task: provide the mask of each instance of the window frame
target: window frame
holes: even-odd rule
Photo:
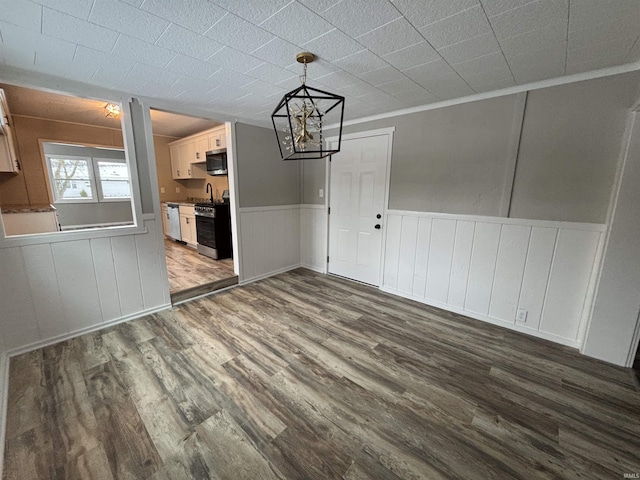
[[[54,142],[42,141],[43,154],[48,176],[48,181],[53,204],[78,204],[101,203],[126,202],[133,202],[132,171],[126,156],[126,150],[116,147],[98,147],[93,145],[65,144],[61,142]],[[89,165],[89,174],[92,191],[92,197],[85,199],[76,198],[68,199],[62,199],[58,198],[55,190],[55,180],[52,169],[51,158],[77,159],[86,160]],[[129,190],[129,196],[125,197],[105,197],[102,186],[102,180],[99,170],[99,161],[114,163],[120,163],[127,167]],[[63,153],[44,153],[45,148],[44,145],[48,143],[59,145],[66,145],[72,147],[85,147],[89,149],[94,149],[120,151],[125,154],[124,158],[119,158],[111,157],[107,155],[101,156],[97,154],[89,155],[78,155]]]
[[[94,178],[95,178],[98,196],[98,202],[102,203],[121,202],[132,202],[132,186],[131,173],[126,158],[121,160],[112,158],[93,156],[92,160],[94,171]],[[99,161],[122,164],[126,167],[128,175],[127,179],[129,186],[129,197],[105,197],[102,185],[102,177],[100,176],[99,165]]]
[[[54,204],[59,203],[73,203],[78,204],[99,203],[96,185],[95,173],[93,165],[92,157],[71,155],[45,154],[45,160],[49,178]],[[51,159],[61,158],[64,159],[85,160],[88,165],[89,180],[92,190],[92,195],[86,199],[74,198],[68,199],[62,198],[58,198],[55,186],[56,179],[53,175]]]

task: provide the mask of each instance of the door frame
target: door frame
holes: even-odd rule
[[[384,202],[383,205],[383,231],[381,249],[380,266],[377,289],[382,286],[384,267],[384,262],[386,247],[386,237],[387,213],[389,204],[390,178],[393,144],[394,133],[396,128],[394,126],[384,128],[351,133],[342,135],[341,141],[387,135],[388,137],[388,143],[385,172]],[[329,258],[330,219],[329,210],[331,195],[330,187],[331,181],[331,156],[327,156],[325,162],[326,166],[325,171],[325,199],[326,227],[325,250],[327,253],[326,257]],[[333,141],[337,140],[339,136],[333,136],[325,139],[327,147]],[[325,259],[324,266],[324,272],[329,275],[329,262]]]

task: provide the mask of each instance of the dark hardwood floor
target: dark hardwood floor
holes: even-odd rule
[[[640,473],[640,394],[632,370],[614,367],[579,355],[574,350],[392,296],[366,286],[301,269],[186,303],[172,309],[13,358],[10,365],[10,385],[4,479],[353,479],[619,479]]]
[[[195,250],[165,237],[164,243],[172,304],[236,284],[238,279],[234,272],[233,259],[216,260],[200,254]]]

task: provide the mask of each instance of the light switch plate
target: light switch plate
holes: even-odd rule
[[[176,187],[175,189],[176,193],[180,193],[180,187]]]
[[[164,194],[165,192],[165,187],[161,187],[160,189],[160,193]]]
[[[323,189],[319,189],[319,197],[322,198],[324,197],[324,191]]]

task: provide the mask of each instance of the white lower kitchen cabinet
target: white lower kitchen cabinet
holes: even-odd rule
[[[163,233],[167,236],[169,235],[170,228],[169,217],[168,209],[166,203],[162,203],[161,205],[162,225],[163,229]]]
[[[193,206],[186,206],[180,205],[179,209],[180,213],[181,240],[185,242],[190,246],[195,248],[197,245],[196,222]]]

